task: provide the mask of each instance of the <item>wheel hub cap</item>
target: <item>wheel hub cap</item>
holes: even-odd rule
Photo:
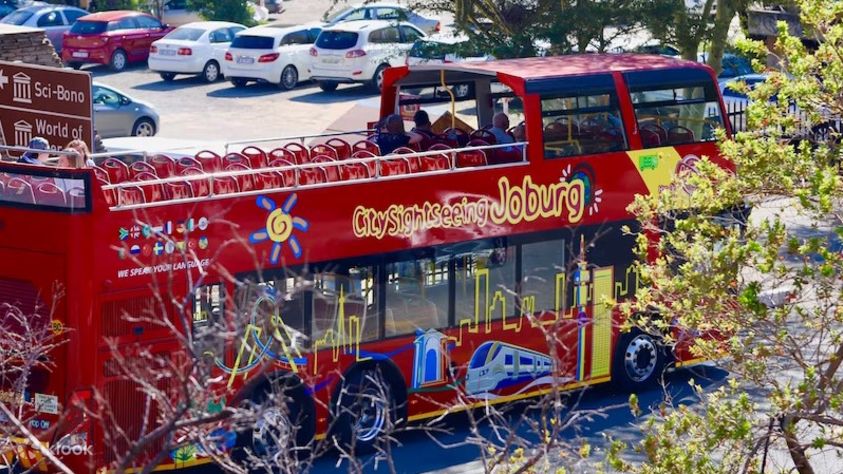
[[[640,382],[649,378],[653,373],[655,369],[657,360],[656,347],[653,341],[649,336],[639,335],[631,341],[626,350],[624,356],[624,366],[629,377],[636,382]]]

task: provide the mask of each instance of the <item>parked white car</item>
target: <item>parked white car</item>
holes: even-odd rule
[[[275,84],[284,89],[289,90],[295,87],[299,82],[310,79],[309,68],[309,50],[321,31],[321,27],[312,24],[289,27],[262,26],[248,29],[237,34],[225,55],[223,65],[223,74],[237,87],[244,87],[250,81],[265,82]]]
[[[469,40],[465,37],[430,36],[416,41],[409,52],[406,65],[437,64],[464,62],[482,62],[496,59],[490,54],[481,52],[471,47]]]
[[[441,24],[439,20],[425,17],[403,6],[396,3],[382,2],[375,2],[373,3],[357,4],[349,6],[330,15],[326,19],[326,26],[333,26],[345,21],[376,20],[407,21],[428,34],[432,34],[441,30]]]
[[[367,83],[377,90],[381,89],[383,82],[383,73],[389,66],[397,66],[405,64],[408,53],[416,40],[426,37],[424,33],[411,23],[380,20],[372,21],[355,21],[343,23],[323,30],[311,51],[311,74],[323,91],[334,91],[339,83]]]
[[[165,81],[172,81],[177,74],[198,74],[207,82],[214,82],[221,77],[221,65],[232,40],[237,33],[246,29],[244,25],[228,22],[209,21],[189,23],[174,30],[161,39],[152,43],[148,60],[149,69],[158,72]]]

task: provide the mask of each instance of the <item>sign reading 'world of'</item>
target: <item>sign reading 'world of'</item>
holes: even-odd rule
[[[70,140],[81,139],[91,147],[93,143],[92,102],[92,86],[90,73],[18,63],[0,61],[0,144],[21,147],[26,147],[32,138],[38,136],[46,138],[49,142],[51,149],[62,149]],[[9,153],[17,157],[21,153]]]

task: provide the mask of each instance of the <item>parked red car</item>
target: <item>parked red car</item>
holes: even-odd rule
[[[67,64],[77,69],[86,63],[108,64],[113,71],[122,71],[129,62],[138,62],[147,60],[152,42],[162,38],[173,29],[151,15],[133,11],[108,11],[89,15],[79,18],[69,31],[65,33],[63,39],[62,60]]]

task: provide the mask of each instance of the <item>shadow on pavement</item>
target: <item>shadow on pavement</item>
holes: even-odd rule
[[[289,99],[292,102],[297,102],[313,104],[328,104],[361,100],[378,96],[378,94],[373,91],[366,85],[340,85],[337,90],[330,92],[325,92],[315,86],[312,93],[297,96]]]
[[[235,87],[231,82],[226,81],[227,87],[225,84],[220,88],[207,93],[208,97],[233,99],[240,98],[268,96],[288,92],[280,88],[275,84],[263,83],[250,83],[244,87]]]
[[[207,85],[211,85],[203,81],[199,75],[189,75],[177,76],[173,81],[165,81],[156,74],[151,82],[136,85],[131,88],[135,90],[156,91],[168,92],[193,87],[197,87]],[[224,82],[221,80],[216,83]]]
[[[117,72],[113,71],[106,65],[83,65],[82,71],[91,73],[93,79],[95,79],[120,74],[124,72],[136,72],[149,69],[146,62],[139,62],[137,63],[131,63],[127,64],[123,71]]]

